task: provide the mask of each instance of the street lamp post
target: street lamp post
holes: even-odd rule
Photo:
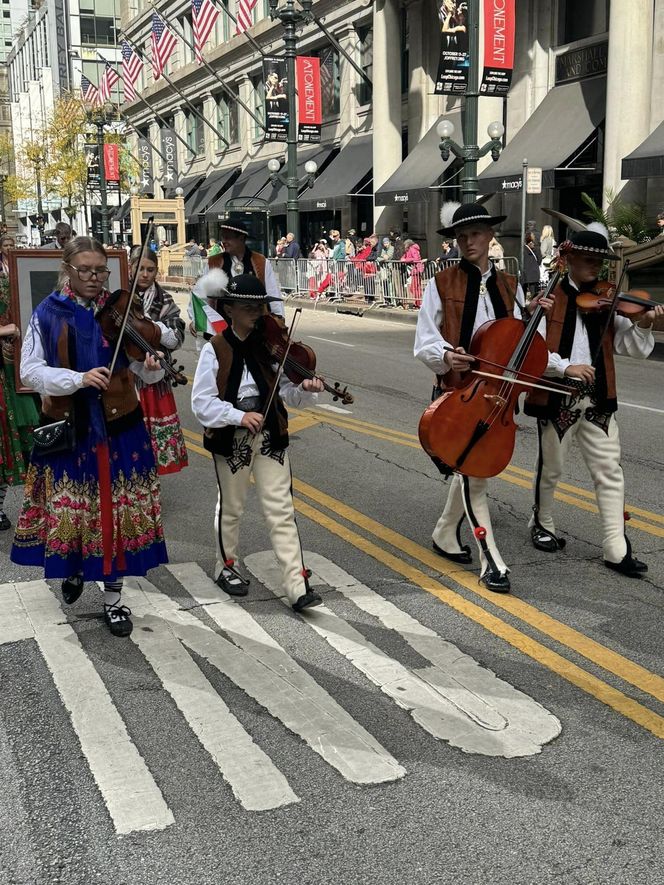
[[[5,196],[4,187],[8,177],[6,173],[0,171],[0,229],[6,228],[5,205]]]
[[[466,144],[461,146],[452,140],[454,125],[448,120],[442,120],[437,127],[437,132],[441,139],[440,146],[441,157],[446,162],[449,158],[450,152],[463,161],[463,170],[461,181],[462,203],[475,203],[478,191],[477,168],[478,160],[490,151],[493,161],[497,160],[502,149],[503,123],[495,121],[489,124],[487,132],[491,140],[481,148],[478,145],[478,109],[479,7],[479,0],[467,0],[467,22],[469,42],[468,89],[465,97],[463,114]]]
[[[100,202],[101,230],[101,240],[104,245],[108,245],[110,241],[109,232],[109,216],[107,194],[107,186],[105,170],[104,153],[104,131],[109,119],[104,108],[100,108],[89,111],[87,116],[88,122],[94,125],[96,129],[98,154]]]
[[[40,169],[43,162],[43,157],[40,156],[35,159],[35,176],[37,203],[37,226],[39,234],[39,245],[41,246],[43,242],[43,233],[45,225],[43,207],[41,174]]]
[[[284,28],[284,40],[288,86],[288,107],[289,117],[288,128],[286,173],[285,177],[279,176],[277,170],[270,169],[273,182],[279,181],[286,185],[288,193],[287,202],[287,229],[295,235],[295,239],[299,242],[299,207],[298,192],[301,185],[297,173],[297,129],[296,114],[295,69],[297,39],[296,30],[300,24],[313,21],[312,5],[314,0],[301,0],[301,9],[296,9],[294,0],[287,0],[281,7],[278,0],[269,0],[270,14],[272,20],[280,20]],[[316,169],[309,175],[310,184],[314,184],[312,179]]]

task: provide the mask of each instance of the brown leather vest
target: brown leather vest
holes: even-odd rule
[[[451,266],[435,274],[435,279],[438,292],[442,304],[443,312],[440,330],[442,336],[454,347],[458,347],[461,333],[461,326],[467,290],[468,276],[463,269],[458,266]],[[496,271],[496,283],[507,312],[507,317],[513,317],[517,282],[515,277],[500,271]]]
[[[102,402],[105,418],[108,425],[136,412],[136,420],[142,419],[133,374],[127,367],[121,367],[114,370],[108,389],[102,393]],[[53,421],[61,420],[74,414],[74,399],[72,395],[58,396],[51,396],[43,395],[42,400],[42,413]],[[64,323],[58,342],[58,351],[59,363],[62,368],[71,368],[68,344],[68,325]]]
[[[233,349],[226,339],[223,334],[218,334],[210,340],[218,362],[218,369],[216,379],[218,395],[221,400],[227,401],[227,389],[233,362]],[[204,447],[210,451],[226,456],[231,454],[232,448],[232,441],[236,426],[230,426],[221,428],[206,428],[204,434]],[[277,434],[272,434],[272,448],[281,449],[288,447],[288,421],[286,409],[278,393],[274,399],[277,427]],[[259,363],[265,384],[271,391],[276,375],[272,369]]]
[[[546,344],[550,353],[558,353],[560,348],[568,302],[568,297],[559,284],[553,291],[554,304],[546,319]],[[526,398],[524,406],[524,410],[528,415],[542,417],[550,417],[558,410],[561,399],[560,395],[543,390],[531,389]],[[615,367],[613,354],[614,344],[614,328],[612,323],[602,341],[602,352],[606,374],[607,392],[607,400],[616,401],[616,384]]]
[[[260,253],[252,251],[251,256],[251,263],[256,276],[265,287],[265,270],[266,260],[265,256]]]

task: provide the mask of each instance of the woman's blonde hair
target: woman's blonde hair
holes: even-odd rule
[[[63,250],[62,260],[57,283],[57,288],[60,292],[69,281],[70,277],[68,266],[76,255],[86,252],[96,252],[103,256],[106,263],[107,257],[103,244],[94,238],[85,236],[78,236],[67,243]]]
[[[542,230],[542,239],[549,237],[553,238],[554,234],[553,229],[551,225],[545,225]]]
[[[138,245],[132,248],[129,260],[129,263],[132,268],[139,263],[139,259],[146,259],[152,262],[156,266],[158,266],[158,259],[154,251],[148,248],[141,257],[142,249],[142,245]]]

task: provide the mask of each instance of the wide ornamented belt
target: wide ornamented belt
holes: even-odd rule
[[[260,412],[262,407],[262,399],[259,395],[254,397],[247,397],[237,402],[236,407],[243,412]]]

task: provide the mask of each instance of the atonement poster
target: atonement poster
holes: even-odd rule
[[[298,105],[298,142],[319,143],[321,139],[322,113],[321,79],[320,72],[320,58],[299,56],[296,59],[296,74]]]
[[[441,30],[441,53],[435,87],[435,94],[464,94],[468,87],[468,67],[469,63],[468,46],[467,3],[460,0],[442,0],[438,8],[438,13]]]
[[[294,84],[288,84],[287,79],[285,58],[265,57],[263,61],[263,79],[265,91],[265,141],[287,142],[288,138],[289,115],[288,110],[288,90],[294,88]]]
[[[515,0],[484,0],[484,64],[480,90],[481,94],[504,96],[509,92],[512,78],[514,53],[515,15]]]

